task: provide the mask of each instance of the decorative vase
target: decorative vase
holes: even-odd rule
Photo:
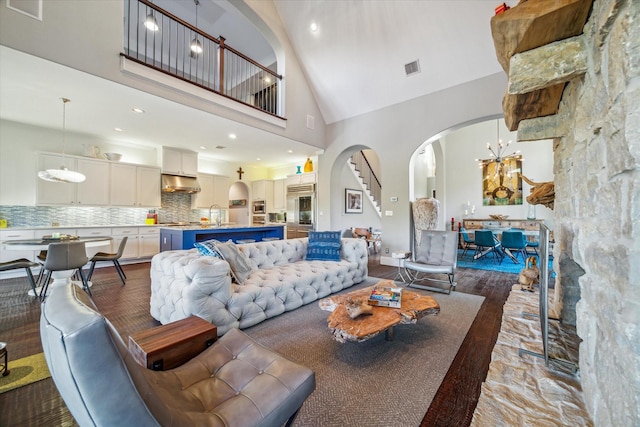
[[[306,162],[304,165],[304,173],[313,172],[313,164],[311,159],[309,158],[307,158]]]
[[[301,168],[301,166],[297,166],[297,169],[296,174],[300,174],[302,173]]]
[[[528,210],[527,219],[531,220],[535,220],[536,218],[536,212],[535,205],[529,204]]]

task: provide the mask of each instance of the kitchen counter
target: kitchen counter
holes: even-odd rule
[[[203,241],[213,239],[224,241],[231,240],[234,242],[245,239],[251,239],[257,242],[267,238],[273,238],[284,239],[284,225],[252,225],[242,226],[234,225],[215,227],[217,226],[204,226],[191,225],[187,226],[165,226],[161,228],[160,251],[192,249],[195,242]]]
[[[44,230],[67,229],[79,229],[102,228],[115,228],[138,227],[161,227],[164,225],[158,224],[143,224],[120,224],[116,225],[112,224],[104,225],[68,225],[50,226],[52,225],[44,226],[22,226],[14,227],[10,226],[5,228],[0,228],[0,230]]]

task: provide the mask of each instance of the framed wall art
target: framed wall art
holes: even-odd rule
[[[484,206],[501,205],[522,205],[523,203],[521,171],[522,173],[522,158],[518,155],[517,157],[505,158],[500,161],[495,161],[495,159],[486,160],[482,160],[482,194]]]
[[[360,190],[350,189],[346,188],[345,191],[345,213],[363,213],[363,192]]]

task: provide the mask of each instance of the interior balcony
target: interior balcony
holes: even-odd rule
[[[275,72],[276,63],[264,66],[241,52],[226,44],[223,36],[213,37],[197,27],[197,12],[200,0],[195,0],[196,14],[196,22],[195,26],[152,3],[146,0],[125,0],[124,47],[123,58],[157,71],[228,99],[280,119],[284,119],[283,109],[281,104],[282,76]]]

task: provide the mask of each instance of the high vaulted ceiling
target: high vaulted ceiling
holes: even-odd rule
[[[490,30],[490,19],[494,14],[495,1],[487,0],[344,0],[330,1],[308,0],[274,0],[275,5],[298,57],[306,73],[326,122],[331,123],[372,111],[493,74],[502,70],[497,61]],[[419,60],[420,73],[405,76],[405,64]],[[309,30],[312,23],[317,25],[317,32]]]
[[[332,123],[487,76],[501,71],[494,52],[489,22],[494,13],[495,1],[485,0],[274,0],[275,6],[327,123]],[[52,128],[60,127],[59,92],[72,99],[76,96],[101,100],[93,106],[68,113],[67,130],[92,134],[99,138],[149,145],[180,146],[184,140],[190,149],[214,141],[225,143],[228,133],[240,128],[245,140],[226,144],[228,148],[214,156],[218,159],[233,162],[262,158],[255,165],[273,167],[291,160],[282,153],[291,148],[303,158],[314,153],[316,149],[297,142],[253,129],[182,105],[51,63],[45,65],[32,63],[33,57],[14,55],[4,48],[0,68],[0,118]],[[232,32],[241,27],[255,31],[226,0],[200,0],[199,26],[212,35],[224,35],[232,46],[267,64],[275,57],[266,43],[255,43],[255,35],[246,39]],[[156,4],[195,24],[193,2],[186,0],[155,0]],[[130,110],[131,104],[123,105],[123,100],[134,102],[141,100],[152,106],[143,126],[122,113]],[[417,60],[420,65],[420,73],[405,76],[405,64]],[[191,126],[195,118],[206,116],[209,126]],[[126,135],[114,134],[113,126],[126,127]],[[154,121],[163,125],[155,131],[149,124]],[[315,33],[309,29],[313,22],[319,27]],[[264,142],[259,148],[255,144],[256,139]]]

